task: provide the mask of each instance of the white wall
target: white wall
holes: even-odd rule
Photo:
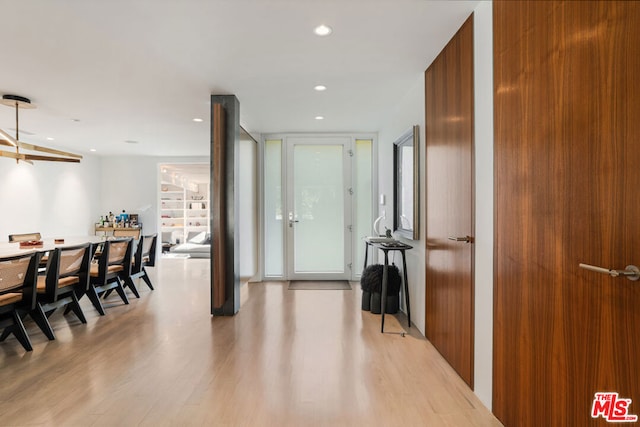
[[[117,214],[124,209],[129,213],[139,213],[145,232],[155,232],[157,225],[158,201],[158,163],[209,163],[209,157],[161,157],[143,156],[101,157],[86,155],[80,164],[37,162],[33,165],[23,163],[17,164],[11,159],[0,159],[0,241],[8,241],[8,234],[17,233],[40,232],[45,237],[90,235],[94,233],[94,224],[110,210]]]
[[[491,1],[482,1],[476,9],[474,19],[474,67],[475,111],[475,206],[476,210],[474,283],[475,287],[474,376],[474,392],[489,409],[492,404],[493,299],[493,87],[492,6]],[[420,181],[424,184],[425,172],[425,148],[424,74],[419,74],[411,91],[399,103],[394,112],[379,133],[379,194],[386,194],[386,206],[379,206],[379,214],[386,210],[386,219],[382,225],[393,229],[393,141],[415,124],[420,125]],[[422,184],[420,194],[420,241],[405,241],[415,247],[407,253],[408,280],[410,288],[412,319],[421,332],[425,334],[425,247],[426,201],[425,186]]]
[[[94,219],[97,215],[100,196],[101,166],[99,159],[93,156],[85,156],[80,164],[45,162],[35,162],[33,166],[25,163],[16,164],[14,160],[4,158],[0,160],[0,241],[8,241],[8,234],[19,233],[40,232],[44,238],[54,238],[58,236],[81,236],[93,233]]]
[[[121,213],[123,209],[128,213],[139,214],[139,220],[143,225],[143,233],[147,234],[157,232],[159,188],[159,163],[209,163],[209,157],[167,157],[145,156],[107,156],[101,158],[102,172],[100,187],[101,198],[98,207],[96,222],[101,215],[106,215],[110,210],[115,214]]]
[[[426,199],[424,182],[425,160],[425,145],[424,74],[415,75],[415,81],[413,86],[399,102],[394,111],[389,117],[389,121],[379,130],[378,139],[378,203],[380,194],[385,194],[386,204],[378,207],[378,215],[382,215],[383,210],[386,214],[386,219],[381,222],[380,231],[386,227],[393,230],[393,142],[410,129],[414,125],[419,125],[420,129],[419,143],[420,147],[420,240],[408,240],[400,239],[411,245],[413,249],[406,251],[409,292],[411,300],[411,313],[412,321],[424,335],[425,331],[425,249]],[[401,265],[401,258],[396,254],[396,265]]]

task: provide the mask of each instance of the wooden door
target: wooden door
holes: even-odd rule
[[[640,283],[580,269],[579,262],[623,269],[629,264],[640,264],[640,163],[640,2],[586,1],[534,2],[533,1],[494,1],[495,169],[495,261],[493,413],[507,426],[572,426],[607,425],[602,411],[591,417],[596,392],[618,392],[619,398],[630,399],[629,414],[640,415]]]
[[[473,247],[474,223],[473,202],[473,17],[470,17],[427,70],[425,74],[426,128],[427,247],[426,254],[426,336],[464,380],[472,387],[473,383]],[[449,240],[450,238],[469,238],[469,242]]]

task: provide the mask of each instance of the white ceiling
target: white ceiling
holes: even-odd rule
[[[240,101],[241,123],[250,133],[375,131],[421,76],[423,72],[472,11],[479,1],[363,0],[0,0],[2,19],[0,27],[0,94],[15,94],[30,98],[39,108],[20,111],[20,129],[34,134],[21,134],[21,141],[87,152],[94,147],[99,155],[209,155],[209,98],[211,94],[235,94]],[[15,128],[13,110],[0,104],[0,129]],[[323,39],[313,34],[313,28],[322,23],[332,26],[333,34]],[[315,84],[325,84],[329,89],[321,93],[312,90]],[[201,124],[192,121],[196,116],[205,119]],[[313,119],[317,115],[326,116],[323,121]]]

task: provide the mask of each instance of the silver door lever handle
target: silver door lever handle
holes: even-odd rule
[[[608,274],[613,277],[620,277],[618,276],[627,277],[629,280],[636,281],[640,278],[640,269],[636,266],[632,265],[628,265],[625,270],[617,270],[600,267],[582,263],[580,263],[578,267],[605,274]]]
[[[472,237],[470,236],[459,237],[449,236],[448,239],[449,240],[460,242],[472,243]]]

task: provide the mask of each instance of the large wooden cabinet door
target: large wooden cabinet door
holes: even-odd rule
[[[500,1],[494,1],[495,205],[495,262],[493,411],[506,426],[583,426],[607,424],[602,414],[592,419],[593,396],[598,392],[617,392],[620,398],[631,399],[629,414],[640,414],[640,283],[579,268],[580,262],[623,270],[629,264],[640,265],[640,111],[640,2],[590,1]]]

